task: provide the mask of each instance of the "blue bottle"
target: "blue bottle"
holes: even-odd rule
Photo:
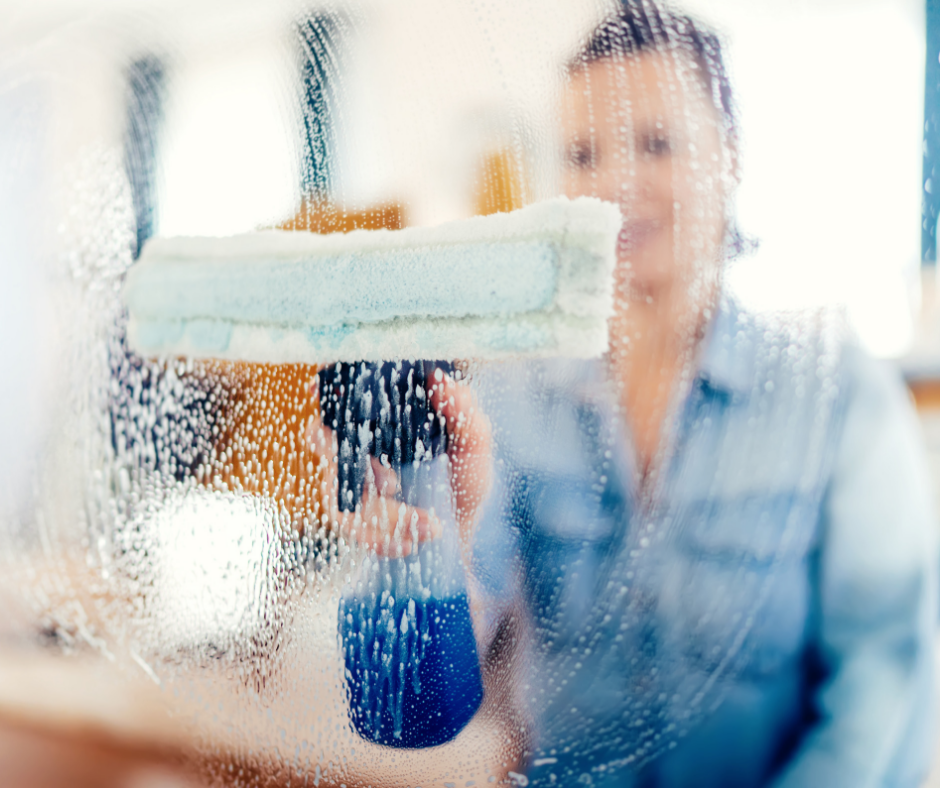
[[[449,509],[450,489],[445,457],[446,437],[427,401],[427,384],[436,366],[424,361],[414,365],[399,363],[330,370],[325,391],[321,372],[321,405],[324,421],[335,429],[340,442],[340,498],[346,511],[353,509],[365,475],[366,452],[385,456],[400,474],[402,499],[408,504],[434,510],[443,525],[442,537],[416,547],[407,558],[365,557],[353,585],[340,601],[339,618],[350,720],[362,738],[396,748],[427,748],[452,740],[467,724],[482,703],[483,689],[456,526]]]

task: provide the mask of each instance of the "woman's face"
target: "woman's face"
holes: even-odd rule
[[[725,207],[733,180],[733,151],[723,150],[718,114],[710,101],[700,71],[694,70],[694,59],[683,54],[650,52],[628,57],[604,59],[575,71],[565,92],[562,115],[565,191],[570,196],[589,195],[619,204],[625,219],[618,243],[618,291],[633,301],[654,302],[679,295],[684,302],[689,295],[696,301],[710,300],[717,288],[725,226]]]

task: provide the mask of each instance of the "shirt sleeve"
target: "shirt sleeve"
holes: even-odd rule
[[[474,602],[475,626],[481,651],[486,652],[506,617],[523,615],[520,570],[518,565],[519,545],[511,514],[511,497],[512,480],[507,472],[507,464],[498,456],[495,461],[493,488],[483,506],[480,519],[474,534],[471,581],[471,595]]]
[[[916,418],[902,385],[888,371],[853,349],[847,359],[850,371],[847,410],[823,514],[820,545],[819,584],[820,615],[817,647],[828,674],[813,700],[821,720],[808,734],[776,782],[774,788],[894,786],[919,786],[927,772],[935,742],[933,677],[938,563],[936,528],[927,471]]]

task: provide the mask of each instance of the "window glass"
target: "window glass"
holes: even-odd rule
[[[187,785],[548,785],[713,786],[914,784],[928,773],[934,747],[932,677],[937,562],[933,496],[915,414],[895,366],[874,359],[911,346],[919,272],[925,18],[916,2],[823,3],[619,2],[472,4],[438,0],[121,7],[93,1],[24,11],[0,50],[0,254],[4,260],[0,323],[6,333],[0,537],[0,601],[10,613],[0,632],[0,767],[33,785],[84,769],[98,785],[133,786],[157,777]]]

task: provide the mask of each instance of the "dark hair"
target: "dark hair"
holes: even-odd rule
[[[572,70],[609,58],[626,57],[643,53],[675,50],[688,52],[702,71],[702,76],[724,125],[724,130],[730,141],[737,142],[737,115],[730,83],[724,62],[721,42],[718,36],[692,17],[678,13],[653,0],[621,0],[620,10],[606,18],[592,33],[571,64]]]
[[[721,41],[718,35],[692,17],[674,11],[656,0],[621,0],[620,9],[609,16],[595,28],[569,65],[569,71],[574,71],[599,61],[637,55],[646,52],[683,51],[692,56],[694,64],[701,70],[703,81],[721,120],[726,141],[735,146],[738,142],[737,112],[730,81],[724,61]],[[732,221],[728,230],[727,248],[728,256],[733,257],[756,249],[757,241],[743,236],[738,229],[736,222]]]

